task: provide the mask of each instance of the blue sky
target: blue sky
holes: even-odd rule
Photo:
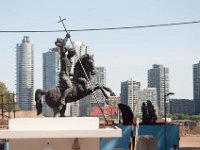
[[[174,98],[193,98],[192,73],[192,64],[200,62],[200,24],[166,27],[138,29],[88,32],[71,32],[72,40],[83,42],[89,46],[94,55],[96,66],[104,66],[107,70],[107,85],[110,87],[119,95],[120,91],[120,83],[131,78],[141,82],[142,88],[147,88],[147,70],[151,68],[153,64],[161,64],[170,69],[170,90],[175,93]],[[200,20],[200,0],[142,0],[111,0],[91,1],[87,0],[81,1],[73,0],[75,1],[61,0],[57,1],[53,0],[37,0],[31,1],[19,0],[15,1],[8,0],[1,1],[0,10],[0,30],[52,30],[63,29],[61,25],[57,23],[59,16],[66,18],[66,25],[68,29],[99,28],[110,27],[133,26],[166,23],[190,21]],[[51,48],[55,47],[54,43],[57,37],[65,37],[65,32],[57,33],[0,33],[0,48],[1,52],[0,59],[0,66],[1,70],[0,81],[4,82],[10,91],[15,91],[15,54],[16,44],[21,43],[22,37],[28,35],[31,41],[34,45],[35,73],[35,88],[42,88],[42,54]]]

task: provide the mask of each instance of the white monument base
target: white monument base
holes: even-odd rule
[[[9,150],[47,150],[45,149],[47,146],[47,142],[49,142],[49,147],[53,148],[51,149],[54,150],[72,150],[72,146],[74,142],[74,138],[60,138],[62,139],[56,138],[57,139],[52,138],[54,139],[14,139],[10,140],[9,145]],[[80,150],[99,150],[100,148],[99,142],[99,138],[80,138],[79,137],[78,142],[79,140]],[[49,148],[48,150],[50,150]]]
[[[71,149],[74,142],[75,138],[78,138],[79,145],[81,150],[96,150],[100,149],[99,140],[100,137],[121,137],[122,133],[121,129],[117,128],[99,128],[99,118],[93,117],[71,117],[67,118],[27,118],[9,119],[9,130],[2,130],[0,133],[0,139],[9,139],[9,144],[10,150],[42,150],[46,147],[50,146],[52,149],[60,150],[67,149],[65,150]]]

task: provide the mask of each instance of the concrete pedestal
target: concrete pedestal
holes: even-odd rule
[[[99,129],[99,119],[95,117],[71,117],[67,118],[25,118],[13,119],[9,120],[9,130],[4,130],[0,132],[0,139],[9,139],[9,144],[10,150],[42,150],[46,148],[44,147],[50,146],[54,150],[54,149],[58,150],[71,149],[74,142],[75,138],[78,138],[79,145],[81,150],[96,150],[100,149],[99,140],[100,137],[121,137],[122,133],[121,129],[117,128],[107,128]]]

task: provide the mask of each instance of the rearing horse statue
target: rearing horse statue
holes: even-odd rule
[[[94,61],[93,56],[92,56],[88,54],[84,54],[75,64],[74,71],[74,73],[72,81],[73,87],[73,91],[66,96],[65,102],[68,103],[75,102],[81,99],[95,91],[99,89],[100,89],[107,100],[109,97],[106,92],[106,91],[110,93],[110,96],[115,96],[114,92],[109,88],[103,85],[98,85],[92,86],[90,82],[91,76],[96,74],[95,73]],[[54,88],[47,91],[41,89],[37,89],[35,93],[35,99],[37,112],[38,116],[42,111],[42,96],[45,95],[45,100],[48,106],[53,109],[55,117],[57,113],[60,113],[61,118],[62,117],[66,116],[64,114],[66,109],[66,105],[64,105],[61,109],[60,107],[61,89],[59,86]]]

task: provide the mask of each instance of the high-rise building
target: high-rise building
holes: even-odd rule
[[[97,84],[106,85],[106,68],[104,67],[95,67],[96,74],[93,76],[92,77],[91,81],[93,85]],[[95,91],[95,94],[100,103],[104,104],[105,102],[105,98],[103,94],[100,90],[96,90],[98,91]],[[93,98],[93,103],[97,103],[96,102]]]
[[[170,99],[170,103],[169,101],[170,107],[170,113],[173,114],[179,113],[182,114],[193,114],[194,112],[194,102],[193,100],[185,99]]]
[[[92,109],[92,107],[97,105],[97,103],[93,95],[94,94],[91,94],[89,95],[84,98],[80,100],[80,115],[83,116],[90,116],[90,113]],[[96,73],[94,76],[93,75],[91,81],[92,85],[100,84],[102,85],[106,85],[106,68],[104,67],[95,67]],[[95,96],[99,102],[100,105],[103,106],[105,105],[105,98],[103,94],[100,90],[98,90],[94,92]]]
[[[164,115],[164,95],[168,93],[169,91],[169,68],[163,67],[163,65],[160,65],[154,64],[152,69],[149,69],[148,72],[148,87],[151,88],[156,88],[157,90],[157,102],[159,110],[159,114],[162,115]],[[168,107],[168,97],[166,97],[166,102]]]
[[[47,52],[43,53],[43,87],[45,90],[49,90],[49,89],[53,88],[58,85],[59,80],[60,64],[60,57],[58,52],[58,48],[53,48],[51,49]]]
[[[16,99],[18,104],[21,110],[32,110],[34,107],[34,63],[33,50],[34,52],[33,44],[31,44],[28,36],[24,36],[22,42],[22,43],[16,45],[16,94],[17,92]]]
[[[123,82],[121,82],[121,86],[120,101],[122,103],[130,106],[130,107],[133,111],[134,113],[135,109],[138,113],[137,107],[138,109],[137,105],[139,97],[140,86],[140,82],[135,81],[131,79]]]
[[[73,58],[75,59],[73,61],[75,65],[75,62],[77,62],[79,57],[80,58],[82,55],[87,54],[91,54],[91,51],[88,46],[81,42],[77,41],[73,42],[73,44],[74,44],[76,48],[77,56]]]
[[[193,64],[193,97],[195,109],[195,114],[200,114],[200,60],[199,63],[195,64]]]
[[[46,90],[46,91],[56,87],[57,85],[58,87],[59,82],[60,64],[60,60],[59,49],[58,47],[50,49],[48,52],[43,53],[43,89]],[[49,116],[49,117],[54,115],[53,112],[52,108],[49,107],[43,99],[43,113],[45,116]],[[65,116],[70,116],[70,103],[67,103],[66,111],[65,112]]]
[[[48,90],[56,87],[57,86],[58,86],[59,79],[60,65],[60,57],[58,51],[60,49],[56,48],[52,48],[47,52],[43,53],[43,88],[44,90]],[[45,101],[43,101],[43,114],[46,116],[52,116],[54,115],[53,112],[52,108],[51,108],[47,105]]]
[[[145,103],[146,103],[148,99],[149,100],[151,101],[153,105],[155,110],[156,110],[156,115],[158,112],[157,97],[157,89],[155,88],[148,88],[141,90],[139,93],[138,108],[138,113],[142,114],[142,110],[141,109],[143,101]]]

